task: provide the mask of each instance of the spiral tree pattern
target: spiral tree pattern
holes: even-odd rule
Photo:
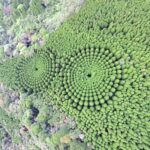
[[[102,107],[104,103],[107,104],[111,103],[111,102],[116,94],[122,89],[124,84],[127,77],[126,73],[129,65],[123,64],[122,65],[122,61],[121,56],[115,56],[115,54],[108,49],[100,48],[83,48],[68,57],[65,62],[64,68],[62,68],[61,73],[62,86],[61,90],[61,94],[63,94],[66,100],[71,100],[72,106],[80,110],[84,107],[85,108],[89,108],[98,110]]]
[[[38,52],[32,57],[27,58],[23,59],[22,60],[19,64],[17,68],[18,81],[18,85],[25,91],[34,92],[40,92],[46,90],[50,85],[54,77],[56,72],[59,70],[58,65],[56,62],[56,55],[51,51],[42,51]]]

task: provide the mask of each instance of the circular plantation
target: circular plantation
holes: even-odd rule
[[[38,51],[34,56],[26,58],[23,58],[21,62],[19,64],[17,68],[18,82],[19,87],[25,91],[34,92],[40,92],[46,90],[49,86],[51,82],[55,76],[56,71],[60,70],[59,69],[58,66],[59,66],[56,62],[55,54],[51,51]]]
[[[108,104],[112,102],[116,94],[117,93],[122,89],[127,77],[126,73],[128,68],[128,65],[122,63],[122,59],[120,54],[120,56],[114,54],[111,50],[102,48],[82,48],[84,49],[79,49],[79,50],[70,55],[65,59],[64,66],[61,70],[60,77],[61,75],[61,82],[62,82],[61,86],[60,93],[64,96],[65,100],[71,101],[72,106],[80,110],[83,108],[89,108],[93,109],[100,110],[103,105],[104,104]]]

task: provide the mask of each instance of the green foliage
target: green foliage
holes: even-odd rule
[[[23,59],[17,63],[15,69],[12,69],[12,64],[7,62],[1,65],[0,69],[3,73],[0,77],[5,83],[5,77],[10,77],[11,72],[15,74],[13,81],[10,80],[11,85],[15,82],[16,76],[18,81],[18,87],[29,93],[34,93],[41,92],[44,97],[41,98],[44,102],[51,103],[58,106],[76,119],[79,127],[85,135],[86,141],[92,143],[95,150],[118,149],[140,150],[145,149],[149,149],[150,145],[150,124],[149,120],[150,112],[150,86],[149,82],[150,72],[150,49],[149,36],[150,32],[149,27],[150,19],[149,21],[150,10],[149,8],[150,2],[146,0],[132,0],[128,1],[120,0],[87,0],[85,6],[81,9],[79,13],[66,22],[63,26],[50,36],[46,46],[38,53],[31,57]],[[59,138],[65,131],[52,135],[52,142],[47,139],[49,143],[59,144]],[[39,132],[39,128],[36,124],[32,131]],[[38,116],[39,121],[43,121],[48,118],[41,120],[43,113]],[[27,118],[31,115],[29,110]],[[8,68],[4,66],[9,66]]]
[[[1,127],[3,126],[0,126],[0,141],[2,141],[2,140],[4,137],[5,130]],[[1,142],[0,143],[1,145]]]
[[[25,14],[25,8],[23,4],[19,4],[17,7],[17,9],[21,15],[24,14]]]
[[[32,123],[32,119],[31,121],[32,117],[32,110],[31,109],[27,109],[24,113],[21,119],[22,124],[28,126],[30,126]]]
[[[123,87],[126,80],[128,76],[128,72],[129,66],[126,64],[121,64],[121,60],[122,60],[121,56],[122,55],[118,56],[110,51],[109,49],[105,49],[97,47],[86,47],[88,48],[83,48],[76,52],[66,58],[64,63],[65,65],[62,70],[60,75],[62,79],[62,85],[60,89],[59,88],[60,95],[64,97],[63,101],[66,100],[71,100],[72,106],[80,110],[85,107],[86,108],[88,108],[100,110],[102,105],[111,103],[115,97]],[[125,58],[124,61],[126,61]]]
[[[0,81],[4,81],[2,82],[9,87],[14,88],[16,84],[17,80],[17,78],[16,69],[20,60],[20,58],[12,58],[14,59],[10,59],[6,61],[4,62],[6,63],[0,64]]]
[[[4,49],[0,47],[0,59],[1,61],[4,57]]]
[[[86,150],[87,148],[85,144],[82,144],[78,142],[74,142],[70,143],[70,150]]]
[[[25,91],[27,91],[31,93],[34,92],[41,92],[46,90],[53,79],[54,76],[56,71],[58,71],[56,60],[53,58],[55,58],[55,54],[50,50],[48,52],[48,50],[46,51],[42,51],[35,53],[37,54],[32,57],[23,59],[22,60],[19,64],[16,72],[17,74],[18,86],[24,90]]]
[[[43,123],[47,121],[48,120],[50,116],[49,111],[50,111],[48,106],[43,106],[40,111],[40,112],[37,117],[36,120],[40,122],[44,122]]]
[[[41,12],[45,9],[42,7],[42,1],[40,0],[36,1],[38,0],[32,0],[30,4],[30,7],[28,11],[32,14],[37,15],[41,13],[43,13]]]
[[[7,112],[0,107],[0,126],[4,127],[11,136],[11,137],[13,141],[13,142],[18,143],[22,140],[21,139],[18,131],[17,131],[19,128],[19,121],[11,116],[12,115],[7,114]]]
[[[26,98],[28,99],[25,99],[25,105],[27,109],[28,107],[28,109],[32,108],[32,105],[33,103],[30,98]]]
[[[65,127],[61,129],[57,132],[52,135],[51,140],[54,145],[59,145],[60,143],[60,138],[67,134],[69,130],[67,129],[69,128]]]
[[[55,57],[57,56],[50,50],[46,50],[48,51],[39,51],[32,57],[24,58],[26,57],[19,58],[15,58],[11,60],[7,60],[5,63],[0,65],[0,72],[1,72],[0,76],[0,80],[1,80],[8,86],[12,87],[16,87],[16,86],[21,90],[25,92],[28,92],[29,94],[34,93],[45,91],[49,86],[53,80],[55,73],[58,73],[59,71],[59,64],[57,63],[59,59]]]
[[[31,130],[33,134],[38,135],[39,132],[41,132],[41,128],[39,124],[32,124],[31,126]]]

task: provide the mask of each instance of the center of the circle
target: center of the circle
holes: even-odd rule
[[[38,71],[38,68],[36,66],[35,71]]]
[[[92,76],[91,72],[90,74],[89,72],[87,75],[88,78],[91,78]]]

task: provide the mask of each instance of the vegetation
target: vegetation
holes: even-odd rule
[[[1,120],[0,125],[5,127],[6,128],[5,130],[11,135],[13,142],[17,142],[16,143],[20,142],[20,135],[14,130],[19,129],[19,121],[12,116],[11,116],[5,112],[1,107],[0,109],[0,122]],[[1,140],[2,142],[2,138],[1,136]],[[1,145],[1,141],[0,143]]]
[[[64,136],[68,133],[68,127],[52,136],[50,141],[46,134],[43,134],[42,128],[44,120],[52,120],[46,116],[49,112],[47,107],[45,113],[39,113],[39,107],[42,107],[42,104],[56,106],[68,114],[75,118],[78,127],[84,133],[86,142],[92,144],[94,150],[115,150],[119,149],[126,150],[150,150],[150,71],[150,49],[149,36],[150,32],[149,28],[150,2],[146,0],[132,0],[128,1],[120,0],[87,0],[85,4],[81,10],[61,26],[58,30],[51,34],[45,46],[35,52],[32,57],[24,58],[19,57],[14,59],[5,61],[0,67],[0,72],[4,72],[0,76],[0,80],[7,84],[9,82],[19,90],[22,89],[28,96],[32,94],[36,97],[34,100],[26,100],[23,108],[27,108],[24,114],[23,123],[30,128],[33,133],[38,136],[42,133],[43,137],[49,145],[59,145],[61,140],[57,137]],[[72,142],[70,146],[73,150]],[[37,14],[39,11],[35,11]],[[17,83],[13,81],[18,81]]]
[[[47,89],[50,83],[51,83],[56,72],[57,71],[59,71],[58,65],[56,62],[55,54],[49,50],[46,51],[38,52],[33,57],[22,59],[16,69],[17,69],[17,76],[18,86],[24,90],[25,91],[29,91],[30,93],[35,92],[41,92],[45,89]]]

